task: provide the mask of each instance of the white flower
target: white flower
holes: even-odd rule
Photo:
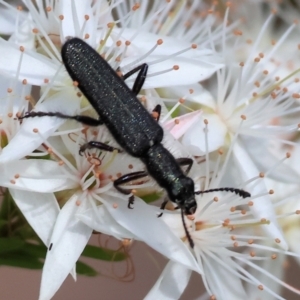
[[[272,230],[274,229],[273,236],[279,232],[276,222],[269,219],[264,207],[264,203],[260,203],[261,198],[265,196],[264,192],[257,193],[254,187],[258,185],[260,181],[264,181],[263,177],[255,177],[245,183],[235,186],[252,192],[251,198],[241,198],[233,193],[215,192],[205,194],[197,198],[197,211],[193,216],[192,220],[186,219],[189,233],[194,243],[193,254],[198,262],[203,282],[209,296],[213,299],[252,299],[266,295],[271,299],[283,299],[279,293],[282,287],[288,288],[295,293],[300,294],[298,290],[290,286],[281,280],[282,272],[278,270],[281,269],[282,259],[285,255],[299,257],[299,254],[280,249],[287,246],[277,247],[281,244],[286,242],[278,237],[274,239],[265,233],[264,227],[268,227],[273,223]],[[180,265],[170,261],[155,285],[145,299],[157,299],[163,295],[168,299],[178,299],[188,283],[191,271]],[[204,180],[200,178],[194,182],[202,184],[206,190],[227,186],[226,170],[218,170],[220,159],[216,163],[206,162],[206,173],[213,174]],[[172,230],[176,234],[186,243],[188,243],[180,215],[164,214],[162,218]],[[262,218],[258,218],[250,211],[254,205],[261,211]],[[199,171],[195,167],[193,179]],[[174,291],[174,286],[179,282],[179,286]],[[280,218],[283,216],[279,215],[274,218]],[[270,194],[274,193],[270,189]],[[271,270],[279,269],[275,272]],[[256,288],[258,292],[253,292]]]
[[[233,51],[231,57],[225,44],[223,51],[227,61],[225,67],[217,71],[215,75],[202,85],[198,84],[174,88],[169,94],[175,98],[185,94],[185,105],[193,110],[201,108],[203,113],[190,129],[183,135],[182,142],[193,155],[202,156],[208,151],[215,155],[216,151],[221,147],[233,154],[232,166],[235,172],[229,172],[228,177],[233,176],[233,183],[238,177],[246,181],[262,172],[266,171],[271,165],[275,165],[280,158],[274,150],[281,144],[296,145],[296,143],[289,140],[290,134],[299,131],[298,122],[294,116],[300,109],[297,103],[299,89],[293,76],[296,72],[286,76],[286,68],[274,67],[273,59],[277,51],[281,55],[280,48],[285,42],[296,25],[294,24],[285,32],[280,40],[270,48],[263,52],[259,51],[259,45],[264,36],[264,32],[271,20],[271,16],[262,27],[262,31],[248,51],[249,54],[245,62],[238,62]],[[298,181],[295,172],[285,164],[279,164],[277,171],[271,174],[279,180],[294,182]],[[276,222],[269,196],[259,200],[265,203],[264,215]],[[255,191],[267,190],[263,183],[255,187]],[[264,216],[254,206],[253,211],[259,218]],[[296,40],[294,42],[295,50],[297,47]],[[234,49],[239,49],[239,42]],[[265,159],[260,159],[263,153]],[[280,235],[279,231],[276,236]]]

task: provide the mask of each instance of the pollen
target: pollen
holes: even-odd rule
[[[80,206],[81,205],[81,201],[78,200],[75,202],[76,206]]]
[[[25,51],[25,48],[22,46],[20,46],[19,49],[22,53],[23,52]]]
[[[269,71],[268,70],[264,70],[263,73],[264,75],[268,75]]]
[[[49,5],[48,7],[47,5],[46,10],[48,12],[52,11],[52,9]]]
[[[12,91],[12,88],[7,88],[7,92],[9,93],[12,93],[13,89]]]
[[[254,202],[253,201],[249,201],[248,204],[248,206],[253,206],[254,204]]]
[[[158,39],[157,41],[157,45],[162,45],[163,44],[163,40],[162,39]]]
[[[13,113],[8,113],[7,115],[10,119],[13,115]]]
[[[197,49],[197,44],[192,44],[191,47],[193,49]]]
[[[133,165],[131,164],[129,164],[128,167],[129,169],[133,169]]]
[[[240,30],[234,30],[233,34],[237,36],[242,36],[243,32]]]
[[[114,203],[113,206],[114,209],[118,208],[118,204]]]
[[[11,185],[12,184],[16,184],[16,181],[14,180],[10,180]]]
[[[127,40],[126,42],[125,40],[125,45],[127,46],[131,45],[131,42]]]
[[[173,70],[178,70],[179,68],[179,66],[178,65],[174,65],[173,68]]]
[[[73,85],[74,87],[78,87],[79,83],[77,81],[73,81]]]
[[[259,62],[260,60],[259,56],[258,58],[257,56],[254,60],[254,62]]]
[[[87,22],[90,18],[89,15],[85,15],[84,17]]]
[[[232,213],[236,211],[236,207],[231,207],[230,210]]]
[[[185,99],[181,98],[180,98],[178,102],[181,104],[183,104],[185,101]]]
[[[132,8],[133,11],[135,11],[140,8],[140,4],[138,3],[134,4],[134,6]]]
[[[59,15],[59,18],[61,21],[64,20],[64,16],[63,15]]]
[[[269,194],[272,194],[270,195],[274,194],[274,190],[270,189],[269,192]]]
[[[38,133],[39,132],[38,128],[34,128],[33,131],[34,133]]]
[[[119,39],[116,43],[116,46],[119,47],[122,45],[122,41],[120,40]]]
[[[20,11],[24,10],[23,9],[23,7],[19,5],[18,7],[17,5],[17,10]]]
[[[210,298],[210,300],[216,300],[216,299],[215,295],[211,295]]]
[[[22,82],[23,85],[26,85],[27,83],[27,79],[23,79]]]
[[[175,119],[174,122],[177,126],[180,122],[178,119]]]
[[[239,66],[244,67],[244,62],[240,62]]]
[[[207,119],[204,119],[204,124],[207,125],[209,124],[207,123],[209,123]]]
[[[258,289],[260,290],[263,290],[263,288],[264,290],[263,285],[258,285]]]
[[[33,28],[32,31],[35,35],[36,34],[40,31],[36,28]]]
[[[249,239],[248,241],[248,245],[249,243],[250,245],[254,243],[254,240],[253,239]]]
[[[244,115],[242,115],[240,116],[242,120],[246,120],[246,116]]]
[[[256,255],[254,251],[251,251],[250,254],[251,257],[255,257],[255,255]]]
[[[281,240],[278,238],[276,238],[275,241],[277,243],[281,243]]]
[[[300,98],[300,94],[298,93],[293,93],[292,96],[293,98],[298,99]]]
[[[219,201],[218,197],[214,197],[213,200],[214,202],[218,202]]]
[[[239,246],[238,242],[234,242],[233,245],[233,247],[239,247]]]
[[[260,178],[264,178],[265,174],[262,172],[260,172],[259,175]]]
[[[273,260],[277,258],[277,255],[276,254],[272,254],[271,257]]]
[[[47,78],[45,78],[44,81],[45,84],[48,84],[49,83],[49,79]]]
[[[64,164],[65,163],[61,160],[58,162],[59,166],[63,166]]]
[[[231,240],[235,241],[236,240],[236,236],[232,235],[231,238]]]
[[[84,39],[89,39],[90,37],[90,36],[87,32],[84,36]]]
[[[300,214],[300,210],[296,210],[296,214],[299,215]]]
[[[20,174],[15,174],[14,177],[16,179],[18,179],[20,176]]]

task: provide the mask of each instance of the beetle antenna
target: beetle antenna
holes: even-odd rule
[[[231,192],[236,194],[242,197],[243,198],[251,197],[251,194],[248,192],[241,189],[226,187],[224,188],[220,188],[212,189],[201,191],[196,191],[195,194],[196,195],[207,193],[221,191]]]
[[[194,248],[194,243],[192,238],[189,232],[188,231],[185,221],[184,216],[183,210],[181,208],[181,213],[182,221],[185,233],[191,248]]]

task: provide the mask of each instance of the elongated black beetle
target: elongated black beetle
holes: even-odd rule
[[[70,119],[92,126],[105,124],[113,136],[123,149],[131,155],[141,159],[145,164],[147,171],[134,172],[123,176],[114,181],[114,187],[122,193],[130,194],[131,192],[120,187],[121,184],[150,175],[154,178],[161,187],[165,189],[170,200],[178,205],[181,210],[182,219],[187,238],[191,247],[194,248],[194,243],[187,229],[184,219],[184,215],[193,215],[197,208],[195,194],[199,194],[217,191],[226,191],[233,192],[244,198],[251,197],[249,193],[243,190],[234,188],[221,188],[194,192],[194,181],[186,175],[192,167],[193,162],[192,158],[183,158],[175,159],[171,153],[161,144],[163,137],[163,129],[136,97],[140,91],[146,78],[148,68],[148,64],[143,64],[132,70],[121,78],[99,54],[85,42],[78,38],[72,38],[65,43],[62,48],[62,60],[72,80],[76,81],[79,88],[99,115],[99,119],[80,115],[70,116],[55,112],[30,112],[20,118],[51,116]],[[98,141],[91,141],[80,148],[80,153],[86,149],[95,148],[113,152],[114,148]],[[132,90],[125,84],[124,80],[138,71]],[[129,199],[128,208],[133,202],[133,195]],[[187,166],[186,173],[181,170],[183,165]],[[164,208],[168,200],[162,203],[162,208]],[[161,111],[158,105],[155,110]]]

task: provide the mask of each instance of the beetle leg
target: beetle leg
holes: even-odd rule
[[[184,172],[186,176],[190,171],[193,164],[193,160],[190,158],[179,158],[175,160],[177,161],[177,163],[181,166],[188,166],[186,170]]]
[[[122,150],[108,145],[104,143],[97,141],[89,141],[89,142],[84,144],[80,147],[79,154],[82,155],[82,154],[85,150],[90,149],[96,148],[97,149],[106,151],[111,152],[112,152],[115,150],[117,150],[118,153],[124,152]]]
[[[131,193],[131,191],[120,187],[120,185],[121,185],[134,180],[148,176],[148,173],[145,171],[137,171],[139,172],[135,172],[127,174],[124,175],[114,181],[114,187],[120,192],[127,195]],[[134,195],[131,195],[128,200],[128,208],[130,209],[134,208],[130,206],[134,203]]]

